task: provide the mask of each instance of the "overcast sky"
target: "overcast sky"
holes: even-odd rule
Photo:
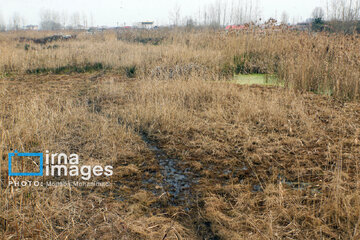
[[[169,12],[171,12],[177,3],[181,8],[181,16],[194,16],[198,13],[199,9],[206,5],[214,2],[216,0],[120,0],[0,0],[0,13],[7,24],[9,19],[15,12],[25,19],[25,24],[39,24],[40,19],[39,15],[42,10],[55,10],[59,12],[66,12],[70,15],[75,12],[89,16],[88,17],[89,26],[91,23],[91,15],[93,20],[94,25],[102,25],[113,26],[126,24],[130,25],[136,22],[150,20],[156,21],[157,25],[169,24]],[[310,17],[312,10],[318,6],[324,6],[326,0],[258,0],[262,18],[276,17],[280,19],[282,12],[286,11],[290,17],[290,21],[300,21]],[[239,1],[237,0],[220,0],[223,2],[228,2],[230,6],[232,1]]]

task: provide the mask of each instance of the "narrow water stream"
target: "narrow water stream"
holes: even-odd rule
[[[192,185],[196,184],[197,180],[189,170],[181,168],[181,163],[179,159],[169,157],[164,150],[160,148],[157,142],[149,138],[145,132],[140,132],[142,139],[153,153],[160,166],[160,170],[163,177],[162,186],[165,192],[169,193],[169,197],[172,204],[177,205],[190,204],[192,200],[191,199],[191,189]]]

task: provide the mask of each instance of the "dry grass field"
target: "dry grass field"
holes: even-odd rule
[[[360,239],[360,152],[359,53],[360,39],[357,35],[347,36],[319,34],[315,36],[302,33],[270,33],[266,34],[173,30],[109,32],[91,34],[77,33],[76,39],[38,44],[29,39],[54,35],[50,32],[0,33],[0,178],[0,236],[4,239],[219,239]],[[115,174],[107,179],[112,185],[105,187],[14,187],[8,182],[19,180],[40,180],[38,177],[8,177],[8,153],[16,149],[20,152],[39,152],[48,151],[80,154],[83,165],[113,165]],[[282,86],[240,85],[232,81],[234,74],[248,74],[253,73],[276,75]],[[40,177],[43,181],[50,180],[65,180],[55,177]]]

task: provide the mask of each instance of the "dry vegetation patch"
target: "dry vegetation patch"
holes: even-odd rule
[[[146,32],[123,35],[110,32],[88,36],[79,34],[76,39],[55,42],[60,47],[30,46],[27,50],[18,42],[9,40],[20,37],[12,34],[1,34],[0,39],[0,134],[1,138],[0,193],[0,235],[6,239],[236,239],[359,239],[359,188],[360,106],[357,101],[359,69],[357,63],[358,36],[321,35],[311,36],[298,33],[228,35],[222,32],[175,32]],[[80,154],[82,163],[90,165],[107,164],[114,166],[114,175],[108,179],[112,185],[107,187],[10,187],[7,182],[23,178],[8,177],[7,154],[15,150],[27,152],[41,152],[45,150]],[[246,86],[229,83],[234,73],[255,73],[277,74],[286,87]],[[45,177],[43,180],[67,180],[67,178]],[[88,67],[101,63],[104,68],[94,69]],[[328,95],[317,95],[306,90]]]

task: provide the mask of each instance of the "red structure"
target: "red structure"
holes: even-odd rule
[[[224,29],[229,30],[244,30],[249,29],[244,25],[229,25]]]

